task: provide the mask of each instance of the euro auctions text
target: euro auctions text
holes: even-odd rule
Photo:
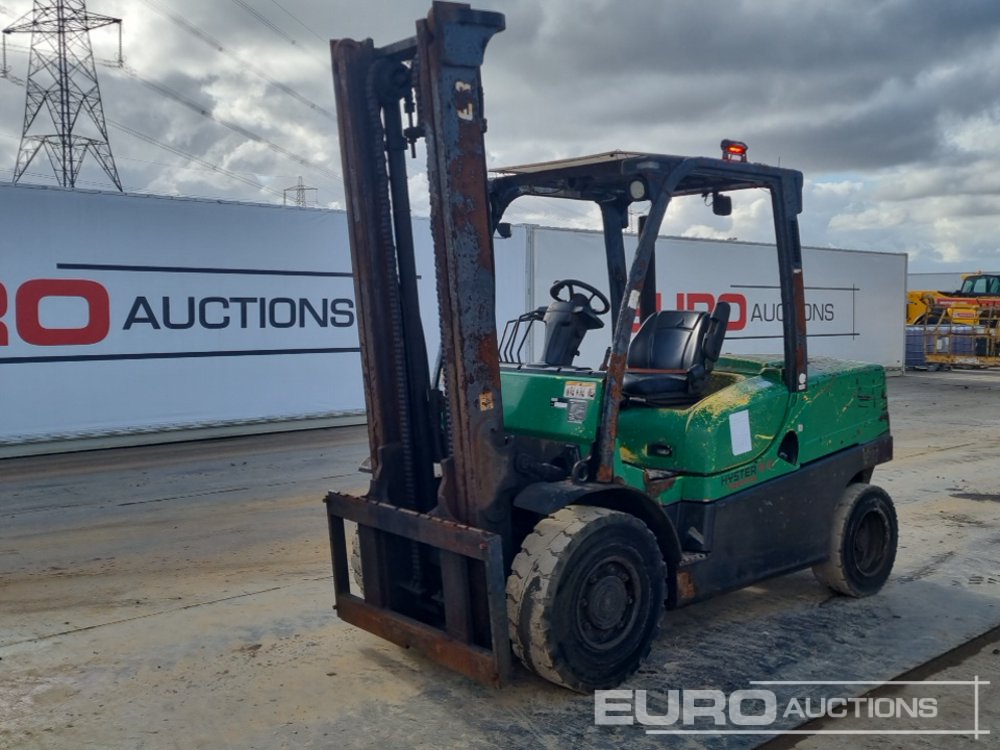
[[[685,726],[708,723],[718,726],[750,727],[755,726],[772,726],[779,718],[805,720],[820,718],[902,718],[935,718],[938,714],[938,700],[932,697],[913,698],[831,697],[795,697],[780,701],[774,691],[762,689],[737,690],[727,694],[720,690],[696,689],[692,690],[671,690],[659,695],[658,708],[653,705],[654,698],[645,690],[605,690],[595,692],[595,723],[599,725],[621,725],[640,724],[648,727]]]
[[[726,691],[715,689],[674,689],[654,691],[639,689],[597,690],[594,695],[594,723],[599,726],[634,726],[648,734],[717,735],[835,734],[910,735],[917,734],[983,736],[990,732],[980,726],[978,709],[982,688],[990,683],[977,679],[969,681],[879,682],[857,681],[751,682],[749,688]],[[954,712],[944,711],[950,701],[957,701],[964,693],[964,698],[974,697],[968,721],[954,727]],[[909,685],[906,695],[858,694],[875,686]],[[794,729],[808,722],[814,728]]]

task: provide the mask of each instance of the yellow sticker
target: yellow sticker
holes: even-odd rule
[[[596,383],[588,381],[566,381],[564,388],[564,398],[573,399],[582,399],[593,400],[596,395]]]

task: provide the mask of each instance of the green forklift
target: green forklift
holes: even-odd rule
[[[377,49],[372,41],[336,40],[332,49],[371,450],[371,484],[362,497],[332,491],[326,496],[337,611],[340,618],[483,682],[500,684],[511,678],[513,653],[532,672],[578,692],[613,687],[629,677],[649,653],[665,611],[810,566],[821,583],[856,598],[876,593],[890,576],[899,531],[891,497],[870,482],[875,466],[892,458],[884,369],[877,365],[808,359],[803,276],[797,217],[801,210],[802,173],[748,161],[745,144],[724,140],[721,158],[622,152],[509,168],[490,178],[486,168],[481,64],[488,40],[504,27],[503,15],[436,1],[414,37]],[[705,311],[656,310],[655,272],[657,235],[672,199],[698,195],[718,215],[731,213],[733,193],[767,190],[772,202],[784,350],[772,356],[723,355],[730,310],[724,301]],[[497,333],[493,237],[511,234],[503,215],[516,200],[528,197],[596,203],[602,217],[607,287],[566,277],[552,285],[550,304],[526,313]],[[421,321],[405,157],[421,139],[426,149],[442,351],[431,368]],[[576,362],[581,342],[608,324],[611,344],[599,367]],[[626,259],[625,238],[630,206],[649,206],[631,262]],[[347,520],[357,524],[353,590]],[[528,333],[545,330],[536,350]]]

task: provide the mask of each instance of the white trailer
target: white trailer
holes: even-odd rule
[[[364,405],[346,215],[338,211],[0,184],[0,400],[0,456],[324,425],[363,421]],[[804,250],[811,354],[872,361],[897,369],[903,361],[902,304],[905,275],[905,256],[820,249]],[[780,309],[769,246],[744,243],[665,238],[658,245],[661,306],[701,309],[725,298],[735,306],[726,347],[729,351],[774,351],[780,347]],[[548,288],[555,279],[573,277],[606,284],[600,233],[517,225],[509,239],[496,241],[498,325],[548,301]],[[429,221],[416,218],[414,229],[422,310],[429,352],[436,353],[439,334]],[[599,364],[606,346],[608,328],[590,334],[580,361]]]
[[[0,392],[4,401],[0,444],[25,453],[35,444],[131,434],[155,443],[176,431],[340,417],[363,418],[353,288],[344,216],[342,212],[5,185],[0,186],[0,216],[4,239],[0,275]]]
[[[906,255],[900,254],[803,247],[803,258],[809,355],[879,363],[891,371],[903,368],[905,311]],[[723,351],[735,353],[782,353],[781,305],[773,245],[743,242],[664,237],[657,241],[656,275],[660,309],[710,310],[718,300],[730,302],[732,311]],[[534,305],[546,304],[550,285],[559,278],[573,277],[602,287],[607,277],[601,233],[591,231],[533,228],[529,235],[529,251]],[[587,335],[580,356],[584,364],[600,363],[610,342],[610,326]],[[631,236],[625,252],[633,252],[637,238]],[[535,337],[536,356],[540,354],[541,337]]]

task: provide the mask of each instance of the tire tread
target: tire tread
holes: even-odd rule
[[[813,573],[819,582],[841,594],[857,598],[863,597],[872,593],[859,590],[847,577],[843,555],[844,549],[844,535],[851,515],[857,503],[864,494],[873,489],[888,495],[878,486],[860,482],[848,485],[834,510],[830,543],[830,554],[827,560],[812,567]]]
[[[647,534],[656,548],[656,538],[643,522],[627,513],[592,506],[568,506],[540,521],[525,539],[520,552],[515,557],[507,584],[506,597],[509,632],[514,653],[528,668],[549,681],[579,691],[587,688],[578,682],[559,657],[559,644],[552,641],[551,615],[553,599],[556,593],[553,581],[559,580],[571,556],[563,554],[586,528],[588,537],[602,528],[625,519]],[[646,659],[659,628],[658,616],[652,636],[639,661]],[[660,569],[652,573],[664,579],[666,566],[660,558]]]

